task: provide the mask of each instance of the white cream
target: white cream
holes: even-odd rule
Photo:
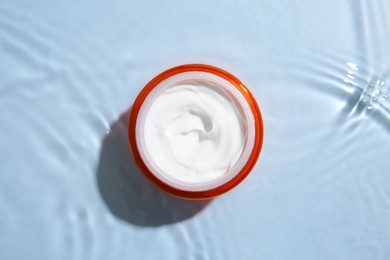
[[[154,165],[170,177],[188,183],[198,183],[213,180],[226,173],[236,164],[242,154],[245,144],[246,130],[244,116],[235,101],[219,87],[205,81],[184,81],[166,89],[154,99],[146,113],[144,125],[144,140],[148,156]]]

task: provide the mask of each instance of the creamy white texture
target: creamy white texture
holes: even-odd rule
[[[181,181],[192,183],[204,182],[217,178],[227,172],[232,168],[241,156],[245,142],[245,128],[243,116],[233,99],[220,88],[205,81],[186,81],[170,87],[159,94],[151,104],[146,115],[144,127],[144,134],[146,149],[151,161],[167,175]]]

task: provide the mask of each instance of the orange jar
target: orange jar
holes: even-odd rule
[[[137,165],[141,171],[150,182],[162,190],[175,196],[188,199],[209,199],[220,195],[232,189],[245,179],[251,171],[255,164],[259,156],[261,150],[263,138],[263,124],[260,110],[255,99],[246,86],[233,75],[221,69],[212,66],[200,64],[189,64],[175,67],[163,72],[151,80],[141,91],[135,101],[131,110],[128,127],[128,134],[130,149],[133,157]],[[150,154],[145,144],[145,136],[144,132],[145,118],[154,100],[164,91],[181,82],[187,82],[190,81],[208,82],[228,95],[235,103],[243,117],[244,133],[243,147],[236,162],[226,172],[214,179],[201,182],[192,183],[177,179],[162,169]]]

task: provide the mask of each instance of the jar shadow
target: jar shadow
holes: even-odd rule
[[[129,110],[120,116],[118,120],[111,125],[110,131],[105,137],[102,143],[96,177],[97,185],[98,189],[103,201],[114,216],[133,225],[154,227],[181,222],[194,216],[206,207],[211,200],[186,200],[172,196],[160,190],[150,183],[142,174],[137,167],[131,155],[128,144],[127,131],[127,125],[129,114]]]

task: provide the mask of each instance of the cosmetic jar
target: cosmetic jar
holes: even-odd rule
[[[254,97],[246,86],[237,78],[224,70],[213,66],[201,64],[187,64],[168,69],[155,77],[143,88],[137,97],[131,109],[128,125],[128,136],[131,153],[136,164],[144,176],[153,184],[160,189],[175,196],[187,199],[209,199],[220,195],[234,188],[246,178],[256,163],[260,154],[263,140],[263,124],[260,110]]]

